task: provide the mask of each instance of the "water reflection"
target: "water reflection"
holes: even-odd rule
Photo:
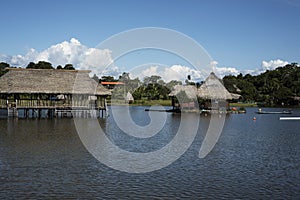
[[[160,170],[143,174],[133,174],[117,171],[102,164],[93,157],[83,146],[78,136],[72,119],[43,119],[39,120],[27,119],[16,120],[12,119],[0,119],[0,195],[1,199],[48,198],[62,198],[91,199],[98,198],[103,199],[127,199],[156,198],[163,199],[186,198],[192,199],[205,198],[253,199],[264,198],[272,199],[280,197],[286,199],[298,199],[300,195],[299,191],[300,183],[300,137],[299,133],[300,123],[296,121],[278,121],[279,116],[271,115],[255,115],[254,109],[248,109],[248,114],[227,116],[223,131],[218,142],[212,151],[203,159],[198,158],[199,149],[204,138],[209,121],[209,117],[201,117],[198,132],[192,145],[180,158],[170,165]],[[133,138],[123,133],[114,123],[112,118],[101,119],[100,123],[106,134],[113,142],[121,148],[136,152],[147,152],[160,149],[174,137],[181,119],[180,115],[167,114],[165,131],[147,139]],[[132,107],[135,116],[140,121],[144,117],[143,107]],[[300,115],[300,110],[295,109],[293,115]],[[140,125],[147,122],[139,121]],[[257,121],[251,120],[255,116]]]

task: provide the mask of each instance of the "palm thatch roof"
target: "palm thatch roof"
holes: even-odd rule
[[[197,93],[197,88],[195,86],[191,85],[175,85],[172,89],[171,93],[169,95],[170,97],[178,95],[181,91],[184,91],[189,99],[192,99],[196,97]]]
[[[227,90],[222,83],[222,82],[212,71],[208,77],[207,77],[205,81],[200,87],[198,90],[198,96],[203,99],[230,99],[234,98],[232,96]]]
[[[192,85],[185,85],[187,86],[178,85],[174,86],[173,89],[169,95],[170,96],[175,96],[181,91],[185,91],[185,92],[189,98],[195,97],[196,94],[199,98],[206,99],[236,99],[240,98],[240,94],[235,94],[229,93],[222,83],[222,82],[213,72],[206,78],[205,82],[201,85],[199,89]]]
[[[85,70],[66,70],[44,69],[22,69],[10,68],[8,72],[0,78],[0,93],[5,94],[19,93],[20,94],[24,93],[31,94],[37,93],[44,94],[82,94],[105,95],[111,95],[110,91],[90,78],[88,74],[91,71]]]

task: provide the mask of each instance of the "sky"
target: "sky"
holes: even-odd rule
[[[193,74],[192,78],[200,78],[200,73],[187,64],[185,60],[168,54],[162,54],[158,51],[145,51],[141,54],[131,55],[117,61],[113,56],[114,52],[110,48],[102,49],[96,48],[100,43],[117,34],[133,29],[147,27],[157,27],[174,30],[187,36],[203,47],[212,59],[216,70],[221,77],[226,74],[251,73],[257,73],[293,62],[299,62],[300,58],[299,50],[300,44],[300,1],[295,0],[147,0],[30,0],[2,0],[0,16],[0,62],[6,62],[17,67],[25,67],[31,61],[36,62],[43,60],[51,62],[54,66],[71,63],[78,69],[87,69],[92,68],[93,72],[99,74],[102,69],[95,70],[96,66],[114,63],[106,72],[115,75],[124,71],[134,71],[136,66],[143,65],[145,70],[141,70],[139,75],[144,76],[152,73],[164,76],[166,80],[177,78],[181,75]],[[178,76],[168,72],[167,67],[175,70]],[[165,68],[158,71],[159,65],[161,61]],[[161,60],[156,58],[164,56]]]

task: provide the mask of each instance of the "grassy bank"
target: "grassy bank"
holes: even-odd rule
[[[135,106],[151,106],[156,105],[167,106],[171,106],[171,100],[137,100],[132,103],[128,105]],[[257,104],[255,103],[230,103],[230,107],[257,107]],[[124,102],[122,101],[118,102],[115,102],[115,105],[124,105]],[[110,104],[110,100],[108,103]]]
[[[143,100],[137,100],[131,105],[136,105],[151,106],[156,105],[167,106],[171,106],[171,100],[145,100],[147,101]]]
[[[129,104],[131,106],[151,106],[156,105],[167,106],[171,106],[171,100],[135,100],[134,102]],[[125,102],[123,101],[114,101],[114,105],[125,105]],[[107,101],[108,105],[111,105],[111,101]],[[127,103],[126,105],[128,105]]]
[[[255,103],[230,103],[230,107],[257,107],[257,104]]]

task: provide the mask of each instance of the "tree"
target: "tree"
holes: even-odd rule
[[[52,66],[52,64],[48,62],[44,61],[39,61],[36,65],[34,62],[30,62],[27,66],[26,68],[29,69],[54,69]]]
[[[161,81],[161,77],[157,75],[153,75],[149,77],[148,76],[144,77],[144,83],[145,85],[152,84],[157,84],[160,79]]]
[[[97,75],[95,73],[92,78],[94,80],[98,83],[99,83],[99,79]]]
[[[2,62],[0,64],[0,77],[6,73],[8,70],[6,69],[10,67],[10,65],[8,63]]]
[[[286,65],[282,67],[279,67],[273,70],[268,70],[256,76],[248,74],[244,76],[241,73],[237,76],[226,76],[223,78],[224,86],[231,92],[236,93],[236,85],[241,91],[240,93],[243,97],[244,101],[254,101],[264,103],[264,105],[272,106],[279,105],[288,105],[294,102],[294,96],[300,96],[300,68],[297,63],[292,63]]]
[[[119,81],[112,76],[102,76],[100,80],[100,82],[116,82]]]
[[[75,70],[75,69],[72,64],[66,64],[63,69],[68,70]]]
[[[36,64],[34,62],[30,62],[27,66],[26,69],[35,69]]]
[[[182,85],[182,81],[174,80],[172,80],[166,84],[166,87],[170,89],[171,89],[176,85]]]
[[[59,70],[63,69],[61,65],[59,65],[55,68]]]

